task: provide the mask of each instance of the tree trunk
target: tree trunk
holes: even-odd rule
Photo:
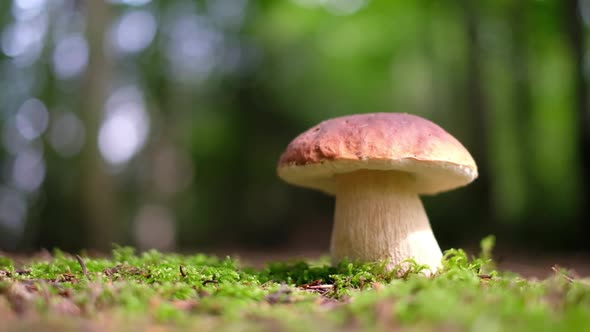
[[[487,98],[484,90],[482,74],[482,53],[478,34],[479,10],[477,3],[470,0],[465,0],[461,2],[463,7],[467,42],[467,74],[466,81],[467,107],[472,125],[472,130],[471,135],[474,147],[471,150],[478,165],[479,171],[479,178],[474,185],[478,188],[483,201],[481,208],[481,230],[488,233],[492,228],[496,218],[492,204],[489,155],[488,142],[488,127],[487,123],[489,118],[488,114],[489,110]]]
[[[565,0],[565,5],[564,20],[566,27],[573,65],[573,75],[575,86],[575,102],[577,129],[577,145],[580,164],[580,193],[578,227],[577,231],[583,241],[581,242],[585,249],[590,249],[590,242],[587,241],[587,237],[590,232],[590,215],[588,211],[590,207],[590,114],[589,110],[588,79],[586,75],[584,56],[585,52],[584,29],[584,25],[580,10],[580,3],[576,0]]]
[[[511,70],[513,77],[513,87],[512,98],[514,110],[514,118],[517,130],[517,137],[520,147],[520,174],[522,174],[525,188],[525,205],[524,210],[528,213],[535,210],[536,203],[539,193],[539,185],[532,171],[535,168],[534,163],[535,158],[530,155],[534,154],[536,149],[532,145],[530,134],[532,128],[530,124],[534,116],[530,83],[530,74],[527,56],[527,39],[526,32],[527,20],[526,16],[527,10],[527,3],[522,1],[517,1],[509,8],[510,26],[512,31],[512,35],[510,49],[510,58]]]
[[[98,132],[102,118],[103,110],[109,78],[110,65],[103,48],[105,32],[108,26],[109,17],[108,12],[108,4],[104,1],[86,1],[87,35],[89,46],[89,60],[83,92],[82,105],[82,116],[86,129],[86,139],[81,161],[82,172],[81,185],[81,196],[84,220],[80,221],[86,224],[88,248],[102,250],[108,250],[115,239],[117,219],[112,179],[108,173],[105,164],[100,155],[97,142]]]

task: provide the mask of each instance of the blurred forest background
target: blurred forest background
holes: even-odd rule
[[[296,135],[324,119],[347,114],[370,112],[405,112],[417,114],[438,123],[470,149],[480,168],[480,178],[468,187],[423,200],[442,248],[473,243],[491,232],[507,247],[534,247],[549,250],[590,250],[590,169],[589,50],[590,0],[403,1],[399,0],[108,0],[8,0],[0,2],[0,249],[12,251],[47,248],[108,250],[113,242],[166,250],[199,250],[205,248],[253,248],[269,250],[291,248],[328,249],[334,198],[309,190],[291,187],[276,178],[275,167],[281,152]]]

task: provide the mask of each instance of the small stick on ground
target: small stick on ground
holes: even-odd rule
[[[334,287],[334,285],[330,284],[324,284],[320,285],[313,285],[305,287],[302,288],[304,289],[316,290],[333,289]]]
[[[89,278],[87,268],[84,261],[83,260],[80,255],[75,255],[76,260],[77,260],[80,265],[82,269],[83,274],[88,280]]]
[[[319,293],[319,294],[323,295],[334,289],[334,285],[332,284],[322,284],[322,279],[318,279],[306,284],[300,285],[299,288],[302,289]]]
[[[182,277],[186,277],[187,275],[184,270],[184,267],[181,265],[179,265],[179,269],[180,273],[182,276]]]
[[[321,285],[323,281],[322,279],[317,279],[305,284],[300,285],[299,287],[305,289],[305,288],[309,288],[310,286],[314,286]]]
[[[575,281],[575,279],[571,277],[567,274],[567,272],[562,271],[560,267],[558,265],[554,265],[551,269],[558,275],[562,277],[568,281],[570,283]]]

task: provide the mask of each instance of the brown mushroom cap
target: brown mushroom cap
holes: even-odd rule
[[[408,172],[414,179],[414,191],[420,194],[432,194],[449,190],[466,185],[477,177],[477,167],[472,157],[459,141],[437,125],[430,121],[414,115],[399,113],[375,113],[345,116],[327,120],[301,134],[291,142],[280,158],[277,169],[279,177],[291,184],[320,190],[330,194],[335,194],[335,186],[334,175],[362,170],[393,171]]]

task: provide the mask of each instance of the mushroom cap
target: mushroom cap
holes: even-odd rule
[[[471,155],[460,142],[436,124],[418,116],[402,113],[375,113],[344,116],[324,121],[296,137],[288,146],[280,158],[277,168],[278,176],[290,184],[319,190],[329,194],[335,194],[336,188],[335,175],[364,170],[407,172],[413,179],[413,190],[419,194],[433,194],[449,190],[469,184],[478,176],[477,167]]]

